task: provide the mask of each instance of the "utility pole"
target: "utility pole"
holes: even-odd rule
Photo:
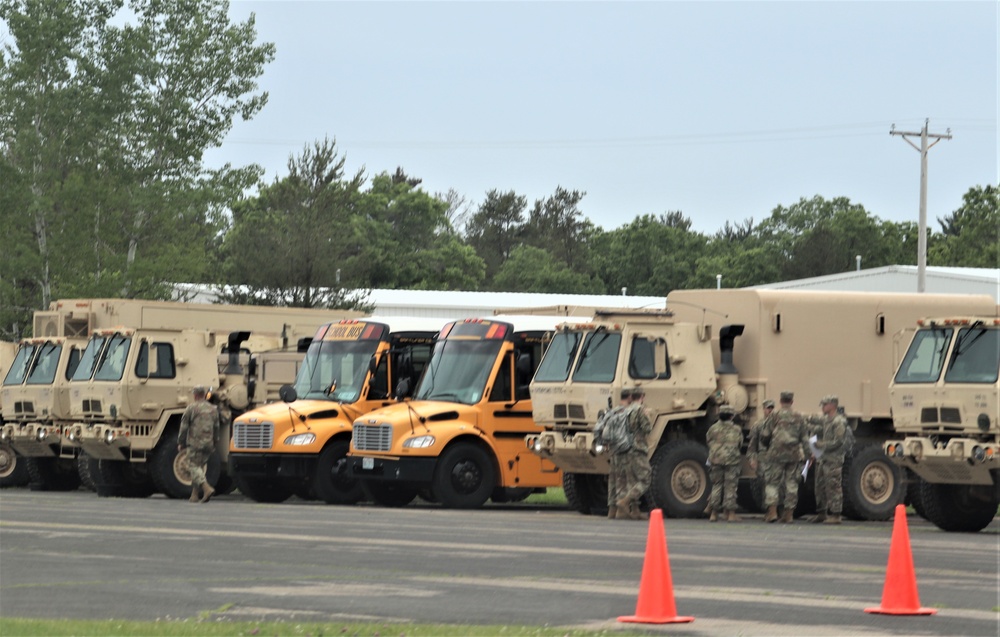
[[[890,130],[890,135],[899,135],[912,147],[921,153],[921,166],[919,212],[918,233],[918,293],[925,292],[927,244],[926,219],[927,171],[927,158],[928,150],[943,139],[952,139],[950,128],[946,130],[946,134],[932,134],[928,133],[929,119],[925,119],[925,124],[921,132],[910,132],[896,131],[894,123]],[[919,137],[921,142],[919,147],[911,141],[909,137]],[[928,139],[935,139],[932,143],[928,144]]]

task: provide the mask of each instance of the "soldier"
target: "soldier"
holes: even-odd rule
[[[623,494],[624,489],[627,484],[626,462],[627,454],[610,453],[610,469],[608,481],[608,519],[616,519],[618,511],[617,503]],[[620,393],[620,404],[614,410],[627,410],[631,404],[632,400],[631,389],[623,388]],[[622,518],[627,517],[628,511],[623,511]],[[595,436],[600,436],[600,432],[595,428]],[[601,421],[607,422],[608,416]]]
[[[178,439],[178,451],[188,450],[186,460],[192,484],[191,502],[208,502],[215,490],[206,480],[204,468],[214,450],[215,442],[219,434],[219,414],[217,408],[206,400],[207,392],[205,387],[197,386],[193,388],[194,402],[188,406],[182,417]]]
[[[763,411],[763,417],[756,421],[750,430],[747,454],[749,463],[752,469],[756,472],[762,483],[766,484],[767,464],[767,453],[770,440],[765,440],[760,436],[761,428],[768,416],[770,416],[774,410],[775,404],[773,400],[768,399],[763,401],[762,405]]]
[[[808,428],[803,417],[791,409],[794,396],[792,392],[780,392],[780,409],[766,418],[759,435],[770,440],[768,459],[769,463],[765,493],[765,503],[767,510],[764,521],[770,523],[778,521],[777,506],[783,489],[784,493],[783,503],[784,509],[780,522],[791,524],[797,502],[800,464],[809,452],[808,443]]]
[[[648,436],[653,427],[648,414],[643,405],[645,393],[641,387],[635,387],[631,393],[632,403],[630,407],[628,422],[632,441],[631,449],[626,454],[626,468],[627,482],[621,496],[616,503],[619,518],[626,514],[633,520],[648,519],[648,515],[640,511],[639,501],[651,484],[651,469],[648,456]]]
[[[839,398],[834,395],[826,395],[819,404],[825,417],[820,438],[815,443],[815,447],[823,452],[817,462],[815,476],[815,487],[818,505],[817,514],[811,521],[817,523],[840,524],[843,501],[842,492],[842,475],[846,449],[845,442],[848,426],[846,419],[839,411]]]
[[[737,489],[741,466],[741,458],[740,449],[743,438],[742,429],[733,420],[735,412],[727,403],[719,407],[719,420],[708,429],[706,439],[709,448],[710,478],[712,486],[709,504],[710,515],[709,522],[715,522],[718,518],[718,511],[725,510],[727,522],[737,522],[741,519],[736,515],[737,497]]]

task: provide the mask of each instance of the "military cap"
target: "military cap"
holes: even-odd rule
[[[789,403],[793,401],[794,397],[794,393],[789,391],[784,391],[780,393],[780,401],[782,402]]]
[[[719,414],[729,414],[731,415],[736,413],[733,407],[728,404],[722,404],[719,408]]]
[[[620,394],[620,398],[621,400],[625,400],[631,398],[632,394],[632,390],[630,389],[625,388],[621,390]]]
[[[822,398],[820,405],[831,403],[839,405],[839,398],[835,395],[827,395]]]
[[[770,399],[767,399],[762,402],[762,406],[765,408],[774,408],[775,404],[774,400]]]
[[[208,388],[201,385],[193,386],[192,393],[196,395],[208,395]]]
[[[631,390],[631,396],[634,397],[640,397],[645,396],[645,392],[643,388],[637,386]]]

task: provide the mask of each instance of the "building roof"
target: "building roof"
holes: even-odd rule
[[[882,292],[917,292],[918,267],[913,265],[894,265],[755,286],[750,287],[777,289],[805,289]],[[1000,268],[971,268],[928,266],[925,271],[925,291],[929,293],[991,294],[1000,304]]]

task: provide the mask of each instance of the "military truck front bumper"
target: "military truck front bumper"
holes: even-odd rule
[[[594,474],[608,474],[610,470],[609,455],[600,445],[595,445],[592,432],[576,432],[546,431],[539,434],[533,434],[525,437],[525,444],[531,452],[551,462],[564,472],[569,473]]]
[[[349,476],[356,479],[413,483],[431,483],[433,479],[437,458],[431,457],[394,458],[363,456],[352,456],[347,458]]]
[[[99,424],[88,427],[82,428],[78,441],[81,448],[92,458],[110,460],[129,460],[131,455],[130,449],[132,445],[131,434],[128,428]]]
[[[258,478],[278,478],[301,479],[311,478],[315,473],[319,454],[256,453],[243,453],[229,452],[228,459],[230,472],[236,475]]]
[[[62,427],[55,425],[35,423],[20,425],[5,425],[0,433],[0,441],[10,445],[18,454],[24,457],[73,457],[79,445],[73,440],[67,439]]]
[[[926,481],[937,484],[968,484],[993,485],[992,472],[1000,471],[1000,445],[996,442],[982,442],[969,438],[955,438],[945,441],[935,441],[928,437],[906,437],[903,441],[891,440],[884,443],[884,450],[896,463],[910,469]]]

